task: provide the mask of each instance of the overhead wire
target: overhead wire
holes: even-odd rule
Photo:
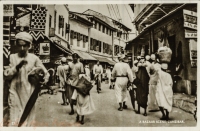
[[[116,5],[119,16],[120,20],[122,20],[122,17],[121,17],[119,9],[117,3]]]
[[[118,18],[114,9],[113,5],[112,4],[110,5],[113,11],[117,21],[118,21]]]
[[[127,12],[128,12],[129,16],[129,17],[131,20],[132,21],[133,21],[128,10],[125,5],[124,5]]]

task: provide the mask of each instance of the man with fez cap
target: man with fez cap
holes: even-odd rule
[[[66,89],[67,78],[69,74],[69,66],[67,60],[67,58],[66,57],[62,57],[61,60],[61,65],[59,65],[57,69],[57,73],[56,74],[59,80],[59,86],[62,90],[62,95],[63,103],[60,105],[66,105],[66,104],[68,105],[67,99],[66,94],[67,96]]]
[[[41,67],[44,72],[44,81],[40,84],[45,84],[47,83],[49,78],[49,74],[39,58],[35,55],[30,53],[28,53],[28,51],[31,47],[32,42],[33,40],[32,36],[28,33],[24,32],[20,32],[15,36],[16,38],[16,50],[18,53],[10,55],[10,63],[9,68],[4,71],[4,75],[5,77],[9,77],[11,80],[11,85],[9,91],[9,102],[8,100],[9,108],[9,121],[8,126],[17,126],[26,105],[32,93],[36,87],[28,81],[28,76],[30,72],[37,67]],[[34,106],[28,116],[26,120],[22,126],[33,126],[32,124],[34,120],[35,116],[35,110]]]
[[[69,62],[70,70],[70,74],[69,78],[70,84],[67,85],[68,99],[70,103],[71,111],[69,114],[69,115],[73,115],[74,114],[74,110],[73,106],[75,103],[77,93],[76,89],[75,89],[71,86],[76,86],[78,82],[79,78],[81,74],[84,74],[84,70],[83,65],[80,61],[79,63],[78,60],[79,57],[77,53],[73,53],[75,54],[72,54],[73,61],[71,62]]]

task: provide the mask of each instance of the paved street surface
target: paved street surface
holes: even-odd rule
[[[35,125],[37,127],[71,127],[69,126],[78,127],[133,127],[145,127],[152,126],[173,127],[192,126],[196,126],[196,122],[193,117],[193,115],[185,112],[177,108],[173,108],[172,112],[170,113],[170,117],[173,123],[167,123],[164,121],[160,121],[161,113],[159,112],[148,112],[148,116],[145,117],[141,114],[136,114],[133,110],[130,100],[127,102],[128,109],[121,111],[117,110],[119,105],[116,100],[114,90],[110,90],[107,85],[103,82],[102,91],[100,94],[97,94],[95,86],[91,91],[91,95],[96,107],[96,111],[92,114],[85,116],[85,124],[81,125],[75,122],[76,114],[71,116],[67,114],[70,112],[70,106],[61,106],[62,100],[60,91],[57,95],[53,95],[45,94],[39,97],[37,103],[37,111]],[[143,110],[140,111],[143,113]],[[76,111],[76,106],[75,109]]]

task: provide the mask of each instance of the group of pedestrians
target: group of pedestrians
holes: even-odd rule
[[[126,104],[125,103],[127,100],[128,95],[127,97],[128,92],[129,92],[131,100],[133,107],[137,114],[140,114],[140,107],[144,108],[144,116],[147,116],[147,110],[152,111],[161,111],[162,115],[161,120],[169,120],[169,112],[171,112],[172,108],[172,99],[173,95],[172,86],[173,84],[171,76],[167,71],[168,66],[167,63],[163,63],[158,59],[160,59],[158,55],[152,54],[151,56],[147,55],[145,58],[139,56],[133,63],[132,70],[126,61],[124,56],[119,58],[119,63],[116,63],[112,72],[112,79],[116,79],[115,82],[115,89],[117,100],[119,104],[119,106],[118,110],[121,111],[127,108]],[[138,108],[136,111],[135,103],[137,101]]]
[[[136,113],[140,113],[140,107],[145,109],[144,115],[146,116],[147,114],[146,110],[149,109],[150,111],[155,110],[160,110],[162,114],[161,120],[169,120],[169,113],[172,109],[172,98],[173,94],[172,89],[172,79],[169,73],[167,73],[167,64],[159,62],[159,57],[153,54],[144,58],[140,57],[134,61],[133,67],[131,68],[127,61],[127,57],[124,55],[119,56],[119,62],[115,64],[112,71],[108,68],[106,72],[108,79],[109,88],[112,89],[114,84],[115,93],[119,106],[118,110],[123,112],[123,109],[127,109],[126,101],[128,100],[128,94],[130,94],[132,104],[134,109],[136,109],[135,105],[135,101],[137,101],[138,109]],[[37,81],[44,86],[49,80],[49,74],[39,58],[35,55],[28,52],[32,45],[33,38],[29,33],[21,32],[16,35],[16,46],[17,54],[10,54],[10,64],[8,68],[4,70],[4,76],[6,79],[10,79],[11,83],[9,91],[9,97],[8,101],[9,107],[9,121],[8,126],[17,126],[21,117],[24,113],[25,107],[31,95],[36,87],[29,82],[29,76],[32,71],[36,68],[41,68],[43,71],[43,81]],[[59,87],[61,88],[63,101],[62,105],[70,105],[71,110],[69,115],[73,115],[75,113],[74,106],[76,106],[77,112],[76,121],[84,125],[84,116],[95,111],[95,107],[90,94],[84,95],[82,94],[74,88],[77,84],[79,80],[83,77],[91,82],[90,70],[88,65],[83,66],[83,65],[79,60],[79,55],[75,53],[70,57],[63,57],[61,60],[61,64],[62,65],[58,66],[56,75],[58,76],[59,82]],[[101,90],[101,76],[103,72],[103,69],[98,60],[93,69],[93,73],[94,75],[98,94]],[[21,126],[32,126],[35,116],[35,110],[34,105],[26,120]],[[79,120],[81,116],[81,120]]]
[[[79,122],[80,116],[81,116],[80,124],[84,124],[84,115],[86,115],[92,113],[95,109],[94,104],[90,95],[90,94],[85,96],[83,95],[74,88],[77,84],[80,78],[83,77],[87,79],[89,81],[91,80],[89,67],[87,64],[84,68],[82,63],[78,60],[79,58],[78,54],[75,53],[71,55],[73,59],[72,62],[67,62],[67,58],[65,57],[64,57],[61,59],[62,65],[58,66],[57,73],[58,71],[57,75],[59,76],[60,84],[60,88],[63,88],[62,93],[63,104],[61,105],[65,105],[65,101],[69,101],[70,106],[71,110],[69,114],[69,115],[73,115],[75,113],[74,108],[75,104],[76,105],[77,113],[76,121]],[[64,61],[64,65],[63,63]]]

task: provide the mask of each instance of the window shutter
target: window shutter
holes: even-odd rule
[[[63,16],[59,15],[59,28],[63,28],[64,24],[64,22],[63,24],[64,20]]]
[[[80,33],[77,33],[77,40],[80,41]]]
[[[83,34],[80,34],[80,40],[83,40]]]
[[[88,42],[88,36],[86,36],[86,42]]]
[[[90,50],[93,50],[93,40],[94,39],[90,38]]]
[[[74,32],[72,29],[70,33],[70,38],[73,38]]]
[[[69,33],[70,31],[70,24],[67,24],[66,22],[66,33]]]
[[[74,31],[73,35],[73,39],[76,39],[77,37],[77,32]]]

